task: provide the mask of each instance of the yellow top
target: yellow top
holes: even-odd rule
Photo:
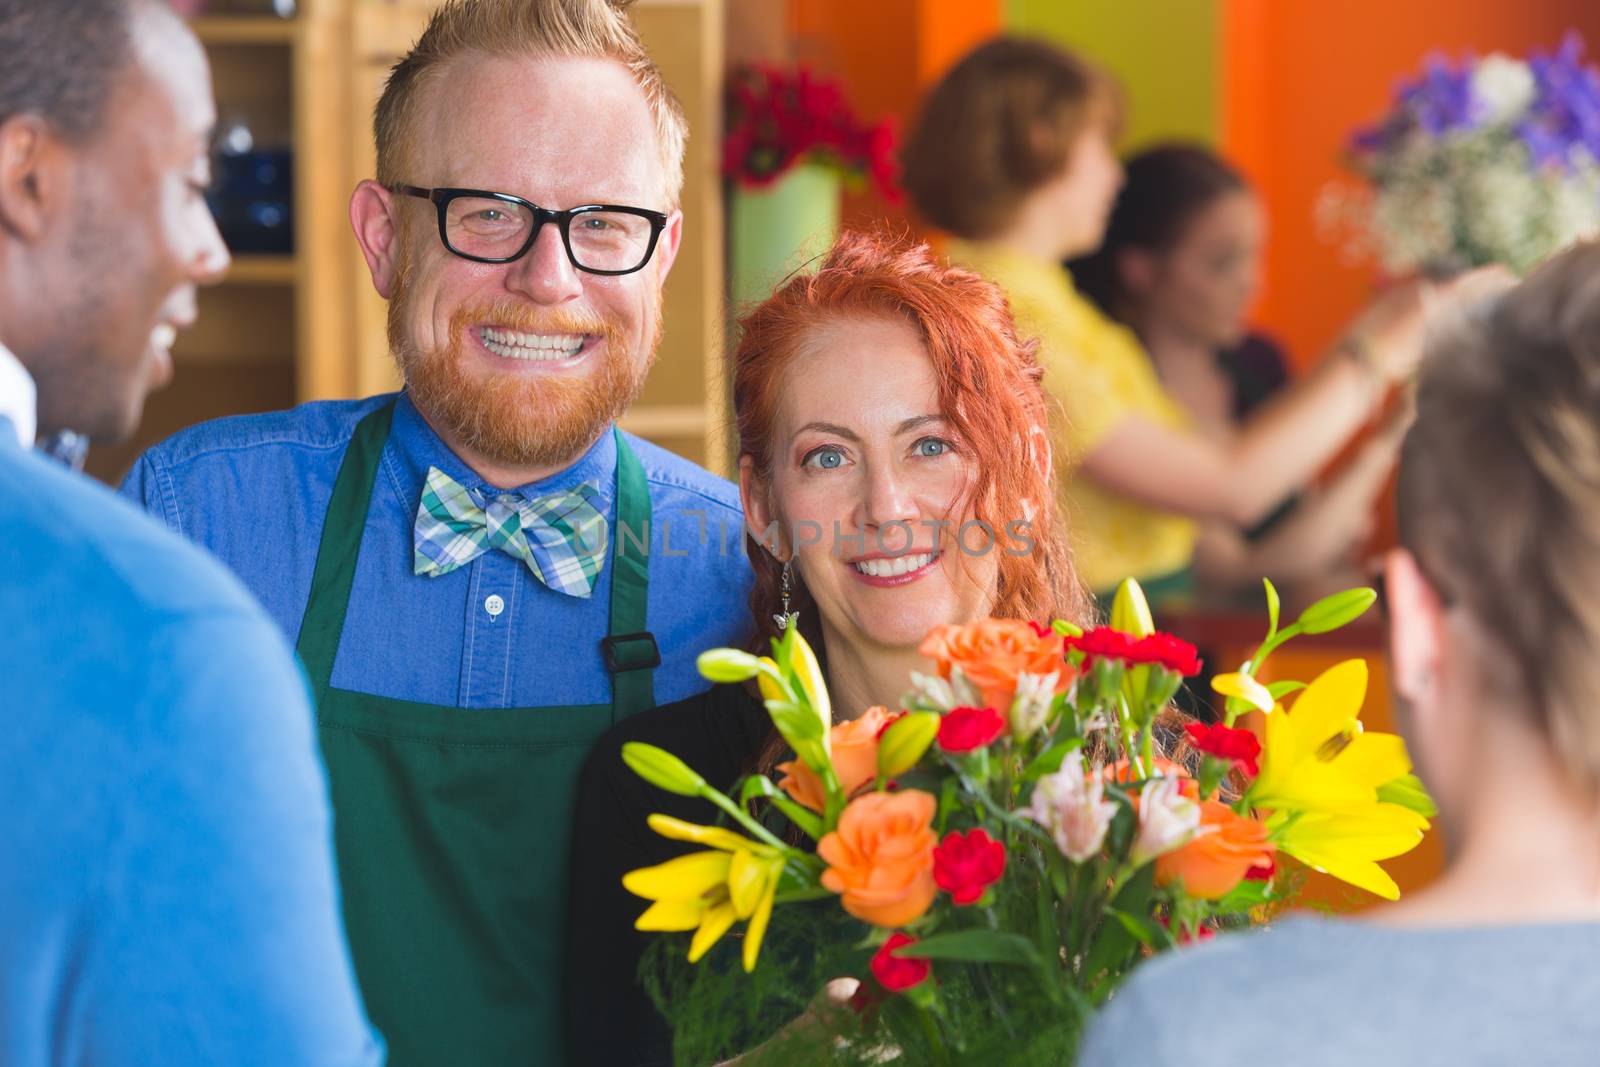
[[[1060,264],[1008,249],[953,240],[946,246],[949,259],[967,266],[1005,289],[1021,336],[1039,338],[1045,387],[1062,409],[1051,428],[1077,569],[1084,582],[1095,592],[1108,592],[1126,576],[1146,580],[1171,574],[1190,565],[1197,534],[1196,524],[1186,517],[1156,509],[1108,491],[1085,477],[1074,477],[1077,464],[1126,418],[1136,415],[1156,424],[1180,430],[1192,429],[1188,415],[1162,387],[1151,360],[1131,331],[1108,318],[1076,291],[1067,272]]]

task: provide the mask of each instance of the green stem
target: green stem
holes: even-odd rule
[[[782,851],[786,856],[795,854],[796,850],[774,835],[741,808],[716,790],[706,787],[700,791],[700,796],[720,808],[756,838]]]

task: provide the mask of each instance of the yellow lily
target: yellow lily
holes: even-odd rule
[[[1275,702],[1269,690],[1254,678],[1241,672],[1234,672],[1214,676],[1211,683],[1213,690],[1225,696],[1241,698],[1263,714],[1269,714],[1275,709]]]
[[[1251,805],[1274,812],[1268,822],[1278,848],[1317,869],[1389,899],[1398,898],[1398,887],[1373,861],[1401,854],[1420,842],[1429,821],[1414,810],[1378,800],[1378,788],[1408,773],[1412,767],[1402,739],[1394,734],[1364,732],[1359,717],[1369,678],[1364,660],[1344,661],[1324,672],[1302,692],[1290,710],[1267,715],[1260,774],[1248,794]]]
[[[1115,592],[1109,622],[1111,628],[1139,639],[1155,632],[1153,618],[1142,588],[1136,580],[1130,577],[1123,580]]]
[[[690,853],[658,865],[628,872],[622,879],[625,889],[654,903],[636,919],[635,928],[642,931],[694,931],[687,960],[696,964],[737,920],[749,920],[742,955],[745,972],[753,971],[770,917],[784,860],[781,851],[723,828],[693,824],[661,814],[651,814],[646,823],[664,837],[710,846],[709,850]]]

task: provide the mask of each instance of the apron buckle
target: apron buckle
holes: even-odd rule
[[[608,671],[615,673],[644,669],[653,669],[661,664],[661,655],[653,633],[643,631],[635,633],[608,636],[600,641],[603,658]]]

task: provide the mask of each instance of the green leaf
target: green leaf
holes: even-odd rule
[[[1077,637],[1082,636],[1083,632],[1082,628],[1068,621],[1060,619],[1052,620],[1051,626],[1054,632],[1065,637]]]
[[[1269,637],[1277,632],[1278,628],[1280,611],[1280,598],[1278,592],[1270,579],[1264,577],[1263,579],[1269,614]]]
[[[1305,609],[1296,622],[1305,634],[1326,633],[1344,626],[1361,616],[1376,600],[1376,591],[1367,587],[1347,589],[1323,598]]]
[[[1282,697],[1290,693],[1306,688],[1306,683],[1292,680],[1285,680],[1268,684],[1266,688],[1275,701],[1281,700]]]
[[[1115,971],[1140,942],[1119,921],[1104,921],[1089,952],[1084,974],[1091,976],[1108,967]],[[1118,911],[1130,915],[1147,911],[1154,883],[1154,863],[1148,863],[1121,890],[1107,912],[1113,915]]]
[[[937,712],[911,712],[901,717],[886,729],[879,741],[877,753],[877,768],[879,777],[886,779],[903,773],[914,767],[930,747],[938,733],[941,717]]]
[[[1245,912],[1257,906],[1267,903],[1273,897],[1267,880],[1245,879],[1211,906],[1214,914],[1224,914]]]
[[[1430,819],[1438,815],[1437,806],[1418,777],[1409,773],[1377,787],[1377,797],[1378,801],[1399,805]]]
[[[1171,932],[1153,919],[1132,914],[1116,908],[1107,908],[1108,913],[1117,921],[1140,943],[1148,947],[1159,950],[1173,947],[1176,944]]]
[[[630,742],[623,745],[621,752],[624,763],[640,777],[649,783],[671,793],[687,796],[698,796],[709,788],[703,777],[674,755],[655,746],[639,742]]]
[[[1022,783],[1033,782],[1044,776],[1056,773],[1067,755],[1081,748],[1084,742],[1081,737],[1072,737],[1053,744],[1042,752],[1025,767],[1020,780]]]
[[[768,800],[803,832],[816,841],[823,835],[821,817],[798,804],[781,791],[764,775],[751,775],[745,781],[740,792],[739,801],[741,805],[747,805],[749,801],[759,796]]]
[[[792,702],[768,699],[765,703],[774,726],[785,740],[797,750],[800,742],[818,740],[822,735],[822,724],[818,717],[805,708]]]
[[[715,683],[728,684],[744,682],[755,676],[758,670],[758,658],[741,650],[730,648],[715,648],[702,653],[696,660],[697,669],[702,676]]]
[[[1040,966],[1043,962],[1032,942],[1018,934],[986,929],[970,929],[934,935],[898,949],[894,953],[899,956],[976,963],[995,963]]]

